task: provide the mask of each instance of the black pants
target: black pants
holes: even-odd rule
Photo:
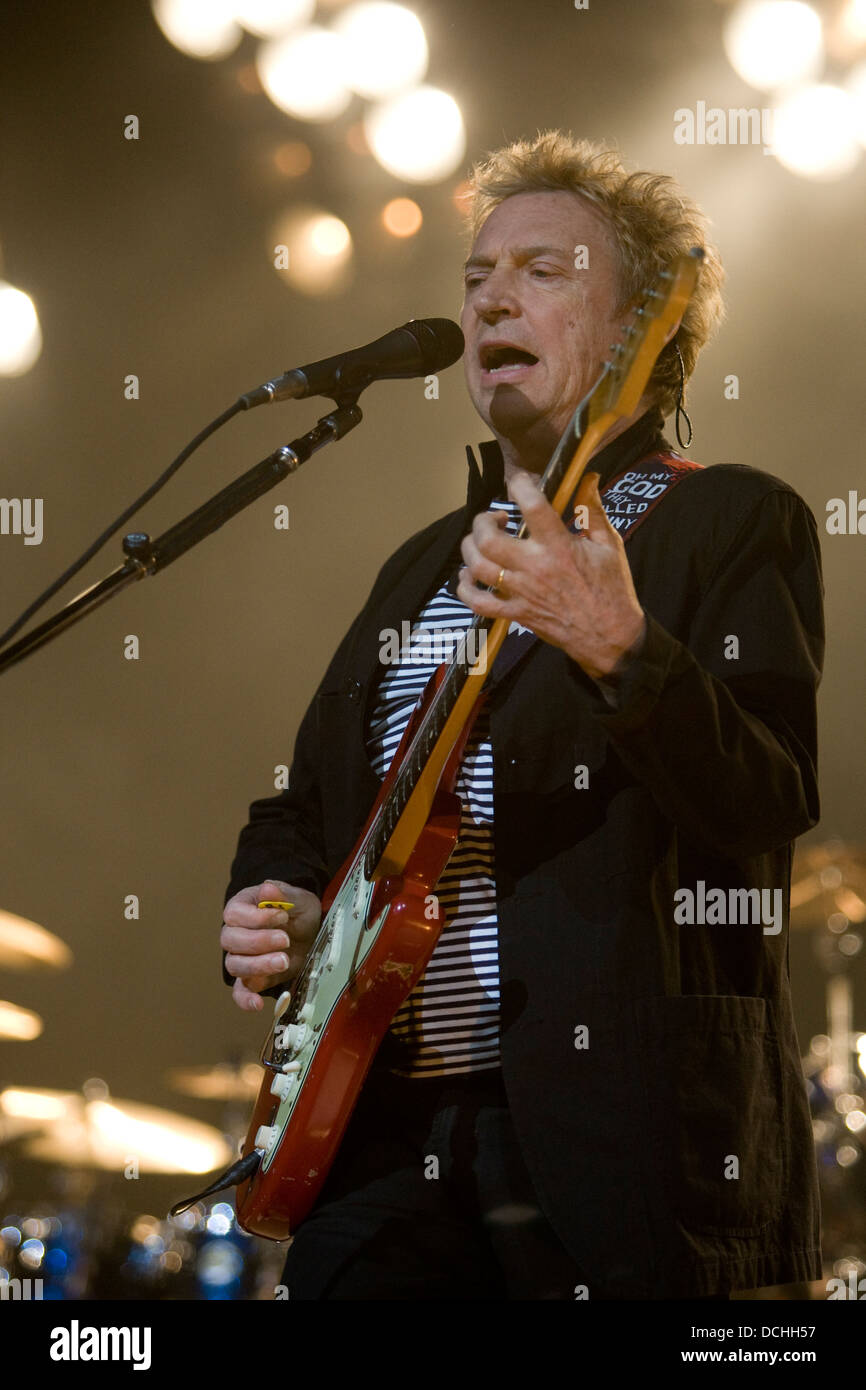
[[[575,1300],[584,1284],[590,1299],[606,1296],[586,1278],[543,1215],[519,1149],[499,1070],[441,1079],[408,1080],[373,1070],[366,1082],[335,1163],[315,1207],[291,1243],[282,1279],[290,1299],[467,1300]]]

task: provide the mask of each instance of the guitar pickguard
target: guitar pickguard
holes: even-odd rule
[[[387,904],[369,924],[367,918],[376,884],[365,877],[360,856],[344,881],[323,921],[313,949],[298,980],[290,1007],[274,1024],[270,1057],[261,1059],[275,1072],[270,1091],[278,1098],[278,1107],[266,1134],[261,1131],[265,1149],[261,1171],[267,1171],[289,1122],[330,1020],[342,996],[347,993],[351,996],[359,971],[376,942],[390,910]]]

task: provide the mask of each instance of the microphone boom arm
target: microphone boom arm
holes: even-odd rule
[[[300,467],[312,454],[332,441],[340,439],[362,420],[362,411],[356,402],[349,402],[321,417],[315,426],[302,436],[277,450],[243,474],[155,540],[145,533],[129,533],[122,543],[127,560],[16,642],[0,650],[0,674],[44,645],[129,584],[160,571],[215,531],[231,518]]]

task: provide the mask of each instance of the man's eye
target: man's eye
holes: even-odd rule
[[[474,287],[474,286],[482,281],[484,277],[480,275],[465,276],[465,286],[468,290]]]
[[[531,268],[531,272],[533,275],[540,276],[543,278],[552,278],[556,272],[548,268],[535,266]]]

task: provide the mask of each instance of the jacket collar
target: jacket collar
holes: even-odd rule
[[[604,485],[617,474],[640,459],[656,452],[669,451],[672,447],[663,434],[664,417],[656,405],[649,409],[630,427],[594,456],[591,462],[592,471],[600,473],[600,486]],[[500,446],[496,440],[485,440],[477,446],[481,456],[481,468],[477,463],[471,446],[466,446],[469,475],[467,494],[467,508],[474,513],[485,507],[494,497],[505,496],[504,462]]]

